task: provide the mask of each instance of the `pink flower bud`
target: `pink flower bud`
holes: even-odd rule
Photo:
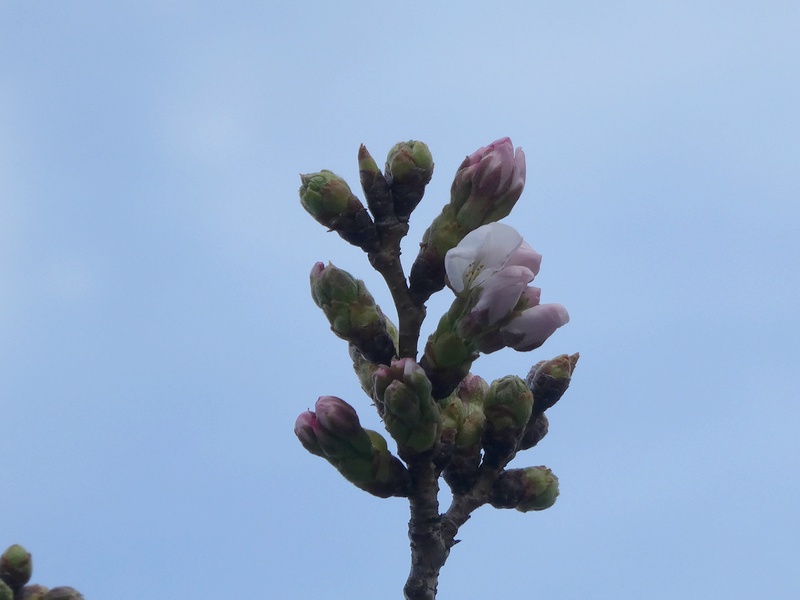
[[[457,220],[464,227],[473,229],[481,225],[499,220],[508,215],[521,194],[525,183],[526,172],[525,155],[519,147],[515,151],[511,140],[506,137],[482,148],[467,157],[459,168],[451,188],[451,203],[456,210]]]
[[[307,411],[298,416],[295,423],[294,432],[306,450],[313,454],[324,457],[325,453],[321,448],[317,440],[316,431],[319,426],[317,422],[316,416],[312,411]]]
[[[336,435],[343,438],[355,436],[362,430],[358,416],[354,408],[343,400],[334,396],[320,396],[315,405],[317,420],[320,426]]]
[[[475,189],[480,193],[504,193],[515,183],[520,186],[520,193],[525,179],[525,170],[524,155],[520,149],[515,152],[510,138],[504,137],[483,148],[478,151],[480,164],[474,175]],[[518,171],[518,159],[521,155],[522,159],[521,164],[521,172]]]

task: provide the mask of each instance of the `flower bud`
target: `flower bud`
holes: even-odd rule
[[[429,182],[433,173],[434,165],[431,154],[426,144],[418,141],[410,141],[396,144],[389,152],[386,164],[386,179],[390,182],[395,213],[398,218],[402,220],[408,218],[423,196],[425,187]]]
[[[30,579],[33,567],[31,554],[24,549],[21,545],[15,544],[7,549],[0,557],[0,580],[4,581],[14,592],[22,588]]]
[[[522,379],[515,376],[509,375],[492,382],[484,402],[484,412],[486,416],[486,427],[483,438],[483,444],[485,451],[484,461],[492,467],[501,466],[506,461],[513,457],[519,441],[532,413],[533,403],[533,396]]]
[[[328,457],[336,459],[361,456],[369,453],[372,446],[369,437],[361,426],[357,413],[353,407],[338,397],[332,396],[321,396],[315,404],[316,418],[318,427],[315,432],[318,444]]]
[[[456,440],[457,446],[461,448],[480,448],[480,443],[485,427],[484,401],[489,390],[489,384],[479,376],[472,374],[468,374],[457,387],[456,394],[461,399],[463,406],[463,421]]]
[[[521,194],[525,183],[526,169],[524,152],[518,147],[515,152],[510,138],[505,137],[479,149],[464,160],[458,170],[451,188],[451,203],[456,209],[458,223],[468,231],[485,224],[497,221],[508,215]]]
[[[454,445],[459,431],[462,426],[464,417],[464,404],[456,394],[452,394],[439,402],[440,407],[441,433],[440,440],[443,447],[443,452],[450,453]]]
[[[579,353],[571,355],[564,354],[547,361],[541,361],[532,367],[526,378],[526,382],[534,397],[534,411],[541,414],[556,404],[569,387],[572,374],[579,358]]]
[[[14,594],[11,589],[4,581],[0,580],[0,600],[14,600]]]
[[[468,492],[475,482],[481,459],[481,442],[485,427],[486,420],[483,410],[483,404],[489,385],[480,377],[469,373],[456,388],[456,396],[462,403],[462,420],[456,437],[450,462],[443,471],[444,478],[455,494],[463,494]]]
[[[313,300],[323,311],[328,320],[335,335],[353,344],[368,361],[388,365],[395,353],[395,345],[388,328],[388,321],[361,280],[357,279],[347,272],[329,263],[327,267],[319,261],[313,267],[310,274],[310,286]]]
[[[294,431],[304,448],[311,453],[323,457],[327,456],[320,446],[316,435],[316,431],[319,427],[315,413],[307,411],[298,416],[295,424]]]
[[[310,452],[326,459],[349,481],[361,489],[379,497],[407,496],[410,488],[410,476],[404,465],[388,451],[385,439],[376,432],[362,428],[355,410],[341,399],[331,396],[324,396],[319,398],[315,406],[316,413],[309,411],[300,415],[295,426],[295,432],[303,445]]]
[[[379,239],[372,219],[360,201],[353,194],[345,181],[330,171],[324,170],[320,172],[301,175],[302,184],[299,192],[302,205],[313,218],[329,229],[338,233],[343,239],[367,252],[377,250],[379,246]]]
[[[489,497],[489,503],[496,508],[514,508],[522,512],[543,510],[553,505],[559,493],[558,480],[551,470],[543,466],[520,469],[514,469],[503,471],[493,485]]]
[[[377,225],[389,221],[393,221],[395,217],[393,201],[389,183],[377,164],[364,145],[361,145],[358,154],[358,159],[360,178],[361,183],[369,209],[375,218]]]
[[[457,316],[458,310],[456,306],[457,300],[451,310],[442,317],[435,332],[429,337],[420,363],[431,382],[433,397],[438,400],[445,398],[451,394],[468,373],[473,362],[479,355],[470,342],[460,335],[457,329],[458,323]]]
[[[73,588],[66,586],[62,586],[60,587],[52,588],[44,595],[43,600],[84,600],[83,595]]]
[[[422,368],[410,358],[393,360],[390,367],[380,367],[376,372],[374,388],[376,402],[383,407],[383,416],[387,430],[397,442],[399,455],[404,458],[430,450],[437,443],[440,430],[439,407],[431,396],[431,384]]]

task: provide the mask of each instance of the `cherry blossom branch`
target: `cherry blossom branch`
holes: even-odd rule
[[[378,497],[399,496],[409,498],[411,567],[404,589],[405,600],[436,600],[439,575],[460,530],[477,508],[486,504],[525,512],[550,508],[558,495],[558,480],[547,467],[505,468],[518,451],[535,446],[549,430],[545,413],[566,391],[578,355],[565,355],[534,365],[526,380],[512,374],[489,383],[469,372],[477,357],[508,347],[524,352],[536,348],[570,319],[565,308],[557,304],[540,304],[540,289],[529,285],[539,271],[541,258],[511,226],[496,223],[508,214],[520,196],[525,180],[525,154],[505,137],[467,156],[455,174],[450,200],[425,233],[408,279],[400,261],[400,243],[409,231],[408,221],[434,171],[429,149],[422,142],[403,142],[391,149],[383,172],[363,145],[359,151],[359,171],[367,208],[353,195],[344,180],[327,171],[302,176],[301,203],[315,219],[363,251],[388,286],[399,319],[396,331],[360,280],[330,264],[316,263],[310,275],[312,297],[327,317],[333,332],[346,341],[361,387],[371,399],[398,449],[395,457],[381,434],[362,428],[354,408],[339,398],[322,395],[315,405],[316,412],[306,411],[296,420],[295,433],[306,450],[327,460],[355,485]],[[421,325],[426,315],[425,301],[447,284],[457,296],[427,341],[422,358],[417,362]],[[443,477],[453,493],[449,508],[440,514],[438,478]]]

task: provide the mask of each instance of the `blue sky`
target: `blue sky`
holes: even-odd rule
[[[89,598],[194,597],[353,598],[398,597],[408,571],[407,503],[373,498],[346,483],[326,462],[305,452],[292,434],[293,420],[322,394],[338,395],[355,405],[367,427],[381,427],[351,371],[345,343],[334,337],[308,295],[308,273],[315,260],[329,261],[363,278],[387,313],[393,313],[388,294],[360,252],[325,231],[298,206],[299,173],[329,168],[357,185],[356,151],[363,142],[379,160],[397,140],[423,139],[433,152],[436,170],[404,248],[409,263],[423,231],[447,199],[452,176],[464,155],[507,134],[528,157],[528,186],[508,219],[544,257],[538,281],[545,301],[565,304],[573,320],[534,353],[500,352],[477,361],[473,371],[490,380],[564,352],[582,353],[570,392],[551,412],[550,434],[538,447],[517,457],[515,466],[547,464],[561,478],[561,496],[553,509],[532,514],[481,508],[464,528],[440,580],[441,598],[793,598],[800,590],[796,575],[800,451],[798,394],[800,257],[800,8],[795,2],[343,2],[333,3],[50,0],[0,5],[0,377],[0,544],[23,543],[34,553],[36,582],[75,585]],[[446,291],[431,299],[426,334],[450,301]]]

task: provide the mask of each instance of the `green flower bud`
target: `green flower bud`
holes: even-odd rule
[[[420,401],[416,393],[409,386],[405,385],[402,381],[394,380],[387,387],[384,394],[383,399],[384,404],[392,420],[398,420],[409,429],[413,429],[418,426],[421,418],[421,410]]]
[[[484,402],[484,410],[486,417],[486,427],[483,438],[483,445],[486,452],[484,460],[492,466],[500,466],[512,458],[516,450],[519,441],[532,413],[533,403],[533,397],[522,378],[510,375],[492,382]]]
[[[427,354],[431,357],[433,363],[443,368],[461,367],[467,362],[471,362],[475,353],[467,342],[454,332],[442,332],[441,334],[434,337],[430,340],[429,345],[426,349]]]
[[[78,591],[71,587],[65,586],[52,588],[45,594],[43,600],[84,600],[84,597]]]
[[[458,397],[465,403],[475,404],[483,406],[486,395],[489,389],[489,384],[481,377],[470,373],[461,381],[456,390]]]
[[[362,204],[353,194],[345,181],[330,171],[324,170],[320,172],[301,175],[302,186],[299,191],[302,206],[317,221],[331,230],[336,232],[344,239],[368,252],[377,250],[379,246],[379,239],[372,219]]]
[[[4,581],[0,580],[0,600],[14,600],[14,594],[12,590]]]
[[[456,439],[456,444],[459,449],[471,451],[479,451],[481,447],[481,440],[484,432],[486,421],[484,410],[484,401],[489,389],[488,383],[477,375],[469,374],[460,384],[455,392],[462,401],[463,409],[463,420]]]
[[[483,402],[489,387],[485,380],[478,376],[469,373],[461,382],[456,390],[456,396],[461,402],[462,409],[461,414],[462,419],[457,433],[451,458],[443,473],[445,480],[455,494],[465,494],[472,488],[476,478],[481,459],[481,441],[484,433],[486,420],[483,410]]]
[[[389,152],[386,164],[386,179],[390,182],[395,212],[398,218],[406,220],[423,196],[425,187],[431,179],[433,173],[434,165],[431,154],[426,144],[416,141],[410,141],[396,144]]]
[[[432,395],[437,400],[445,398],[451,394],[468,373],[473,362],[479,355],[470,342],[462,337],[456,330],[457,320],[455,315],[458,311],[451,306],[451,310],[442,317],[435,332],[428,339],[423,356],[420,363],[432,384]],[[460,302],[457,298],[454,308]]]
[[[541,413],[547,410],[557,403],[569,386],[574,369],[579,358],[579,353],[571,355],[561,355],[549,360],[540,362],[533,366],[527,376],[526,382],[534,397],[534,412]]]
[[[503,471],[493,485],[489,497],[489,503],[496,508],[514,508],[522,512],[543,510],[552,506],[559,494],[558,479],[548,467],[540,466],[521,469],[514,469]]]
[[[353,344],[366,359],[373,363],[388,364],[395,353],[395,345],[388,328],[388,321],[361,280],[357,279],[345,271],[329,263],[327,267],[319,261],[313,267],[310,274],[310,286],[313,300],[323,311],[331,326],[331,330],[339,337]]]
[[[14,592],[22,588],[30,579],[32,572],[32,561],[31,554],[24,549],[21,545],[15,544],[7,549],[0,557],[0,580],[4,581]]]
[[[533,406],[533,396],[522,379],[513,375],[508,375],[492,382],[484,401],[484,410],[488,421],[495,430],[509,429],[520,430],[525,427],[530,417]]]
[[[376,371],[374,388],[376,401],[383,409],[383,416],[387,430],[398,443],[398,450],[401,457],[412,456],[431,449],[437,443],[440,430],[439,408],[431,396],[431,384],[421,367],[410,358],[394,359],[389,367],[382,366]]]

